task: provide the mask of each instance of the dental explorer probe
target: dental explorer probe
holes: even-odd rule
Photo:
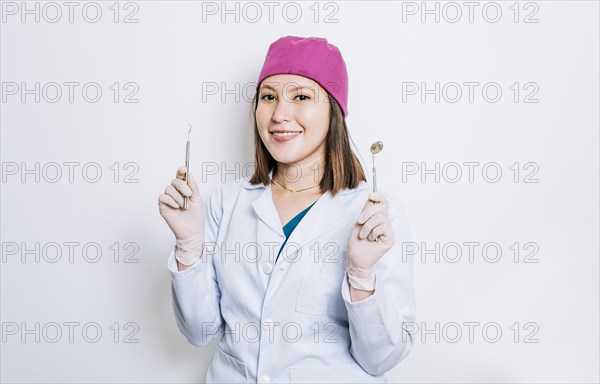
[[[189,162],[190,146],[190,142],[191,124],[187,124],[189,125],[188,137],[186,145],[186,154],[185,163],[186,171],[184,176],[184,180],[187,184],[188,179],[189,167]],[[187,208],[188,204],[188,198],[184,196],[183,209]]]

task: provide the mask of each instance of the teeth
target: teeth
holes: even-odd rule
[[[299,132],[284,132],[286,133],[280,132],[273,132],[274,135],[285,136],[295,135],[301,133]]]

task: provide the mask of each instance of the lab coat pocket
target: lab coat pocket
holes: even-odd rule
[[[319,366],[293,367],[289,367],[290,383],[387,383],[386,376],[374,376],[369,374],[365,371],[356,363],[348,363],[346,364],[325,365]]]
[[[207,373],[206,381],[210,383],[247,383],[247,369],[245,364],[241,361],[222,350],[220,346],[217,345],[213,359]]]
[[[346,268],[347,249],[334,242],[327,242],[323,243],[315,242],[310,245],[302,252],[306,257],[302,278],[298,292],[296,304],[296,311],[315,315],[326,315],[344,318],[347,316],[345,307],[341,293],[341,286]]]

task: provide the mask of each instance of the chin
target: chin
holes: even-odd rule
[[[286,164],[294,163],[297,162],[297,158],[284,155],[283,156],[279,155],[276,155],[272,157],[279,163]]]

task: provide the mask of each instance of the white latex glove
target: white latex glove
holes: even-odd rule
[[[185,265],[190,265],[201,259],[203,253],[205,220],[204,207],[200,195],[198,187],[192,174],[188,173],[188,180],[187,185],[184,179],[186,170],[186,166],[181,166],[177,171],[176,176],[166,188],[164,193],[159,195],[159,211],[176,237],[176,257],[179,262]],[[185,195],[188,199],[188,205],[186,209],[183,208],[183,198]]]
[[[375,271],[374,267],[376,263],[394,244],[394,234],[392,226],[390,222],[388,213],[389,203],[385,196],[381,193],[369,193],[369,199],[365,204],[351,234],[348,245],[348,264],[347,268],[348,280],[351,286],[357,289],[371,291],[375,290]]]

